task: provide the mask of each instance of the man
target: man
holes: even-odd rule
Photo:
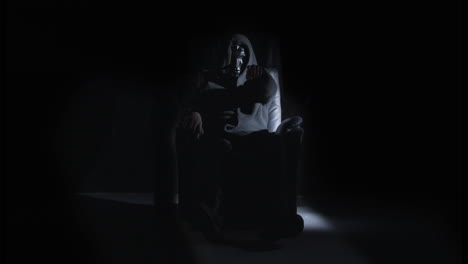
[[[274,79],[264,68],[258,65],[253,48],[249,40],[243,35],[236,34],[229,39],[223,62],[220,69],[206,70],[198,74],[195,81],[196,92],[182,115],[178,139],[178,154],[185,163],[179,166],[183,173],[193,173],[192,182],[185,184],[191,186],[192,191],[189,203],[189,217],[204,232],[208,239],[219,241],[223,239],[222,234],[222,218],[220,212],[220,206],[223,190],[223,172],[221,168],[228,168],[233,164],[226,165],[226,157],[234,150],[247,153],[255,149],[266,152],[270,141],[276,140],[273,133],[279,125],[281,120],[281,114],[277,107],[279,105],[278,88]],[[179,190],[180,194],[190,192],[187,190]]]

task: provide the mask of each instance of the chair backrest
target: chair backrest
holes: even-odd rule
[[[281,112],[282,114],[281,103],[281,89],[279,79],[279,74],[278,69],[274,68],[266,68],[266,71],[271,75],[275,82],[278,88],[275,95],[272,99],[268,104],[269,109],[268,114],[268,131],[271,133],[275,132],[278,127],[281,123],[282,119]]]

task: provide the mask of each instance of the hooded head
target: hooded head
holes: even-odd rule
[[[252,65],[256,65],[257,63],[253,48],[250,42],[246,36],[240,34],[236,34],[231,36],[228,43],[227,52],[222,65],[227,71],[227,73],[237,78],[237,85],[242,85],[246,80],[246,72],[247,66]]]

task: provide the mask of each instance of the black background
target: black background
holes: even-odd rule
[[[234,3],[202,4],[176,3],[170,6],[160,3],[148,4],[83,1],[9,1],[4,5],[5,25],[5,69],[2,90],[3,119],[2,132],[4,151],[2,192],[6,215],[24,214],[32,216],[52,211],[58,215],[67,215],[67,202],[79,186],[81,165],[72,172],[58,149],[66,149],[68,145],[60,143],[60,127],[83,82],[95,78],[97,73],[122,78],[129,84],[120,89],[139,84],[131,93],[136,98],[151,98],[160,105],[151,108],[159,119],[155,129],[162,130],[170,124],[175,112],[172,81],[191,71],[192,38],[200,36],[239,32],[275,35],[280,39],[285,95],[295,104],[297,113],[304,117],[305,137],[305,176],[300,191],[313,197],[356,198],[375,203],[395,200],[434,206],[455,225],[460,217],[461,177],[461,13],[459,2],[430,3],[405,1],[384,3],[360,2],[300,5],[279,3],[263,3],[243,9]],[[98,159],[94,143],[83,140],[80,155]],[[99,99],[99,106],[93,113],[103,121],[112,114],[106,105],[106,99]],[[166,160],[165,152],[134,153],[141,158]],[[98,133],[107,131],[111,125],[100,122],[92,124]],[[159,138],[147,144],[162,145],[160,134],[154,132]],[[138,172],[150,174],[156,168],[146,167]],[[140,118],[136,112],[127,122]],[[140,105],[138,99],[128,107]],[[84,133],[85,128],[74,128]]]

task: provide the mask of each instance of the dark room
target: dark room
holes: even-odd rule
[[[22,0],[2,2],[3,31],[2,118],[1,213],[2,263],[189,263],[267,263],[348,264],[415,263],[462,264],[462,1],[395,1],[389,2],[359,1],[294,3],[290,1],[165,2],[63,0]]]

